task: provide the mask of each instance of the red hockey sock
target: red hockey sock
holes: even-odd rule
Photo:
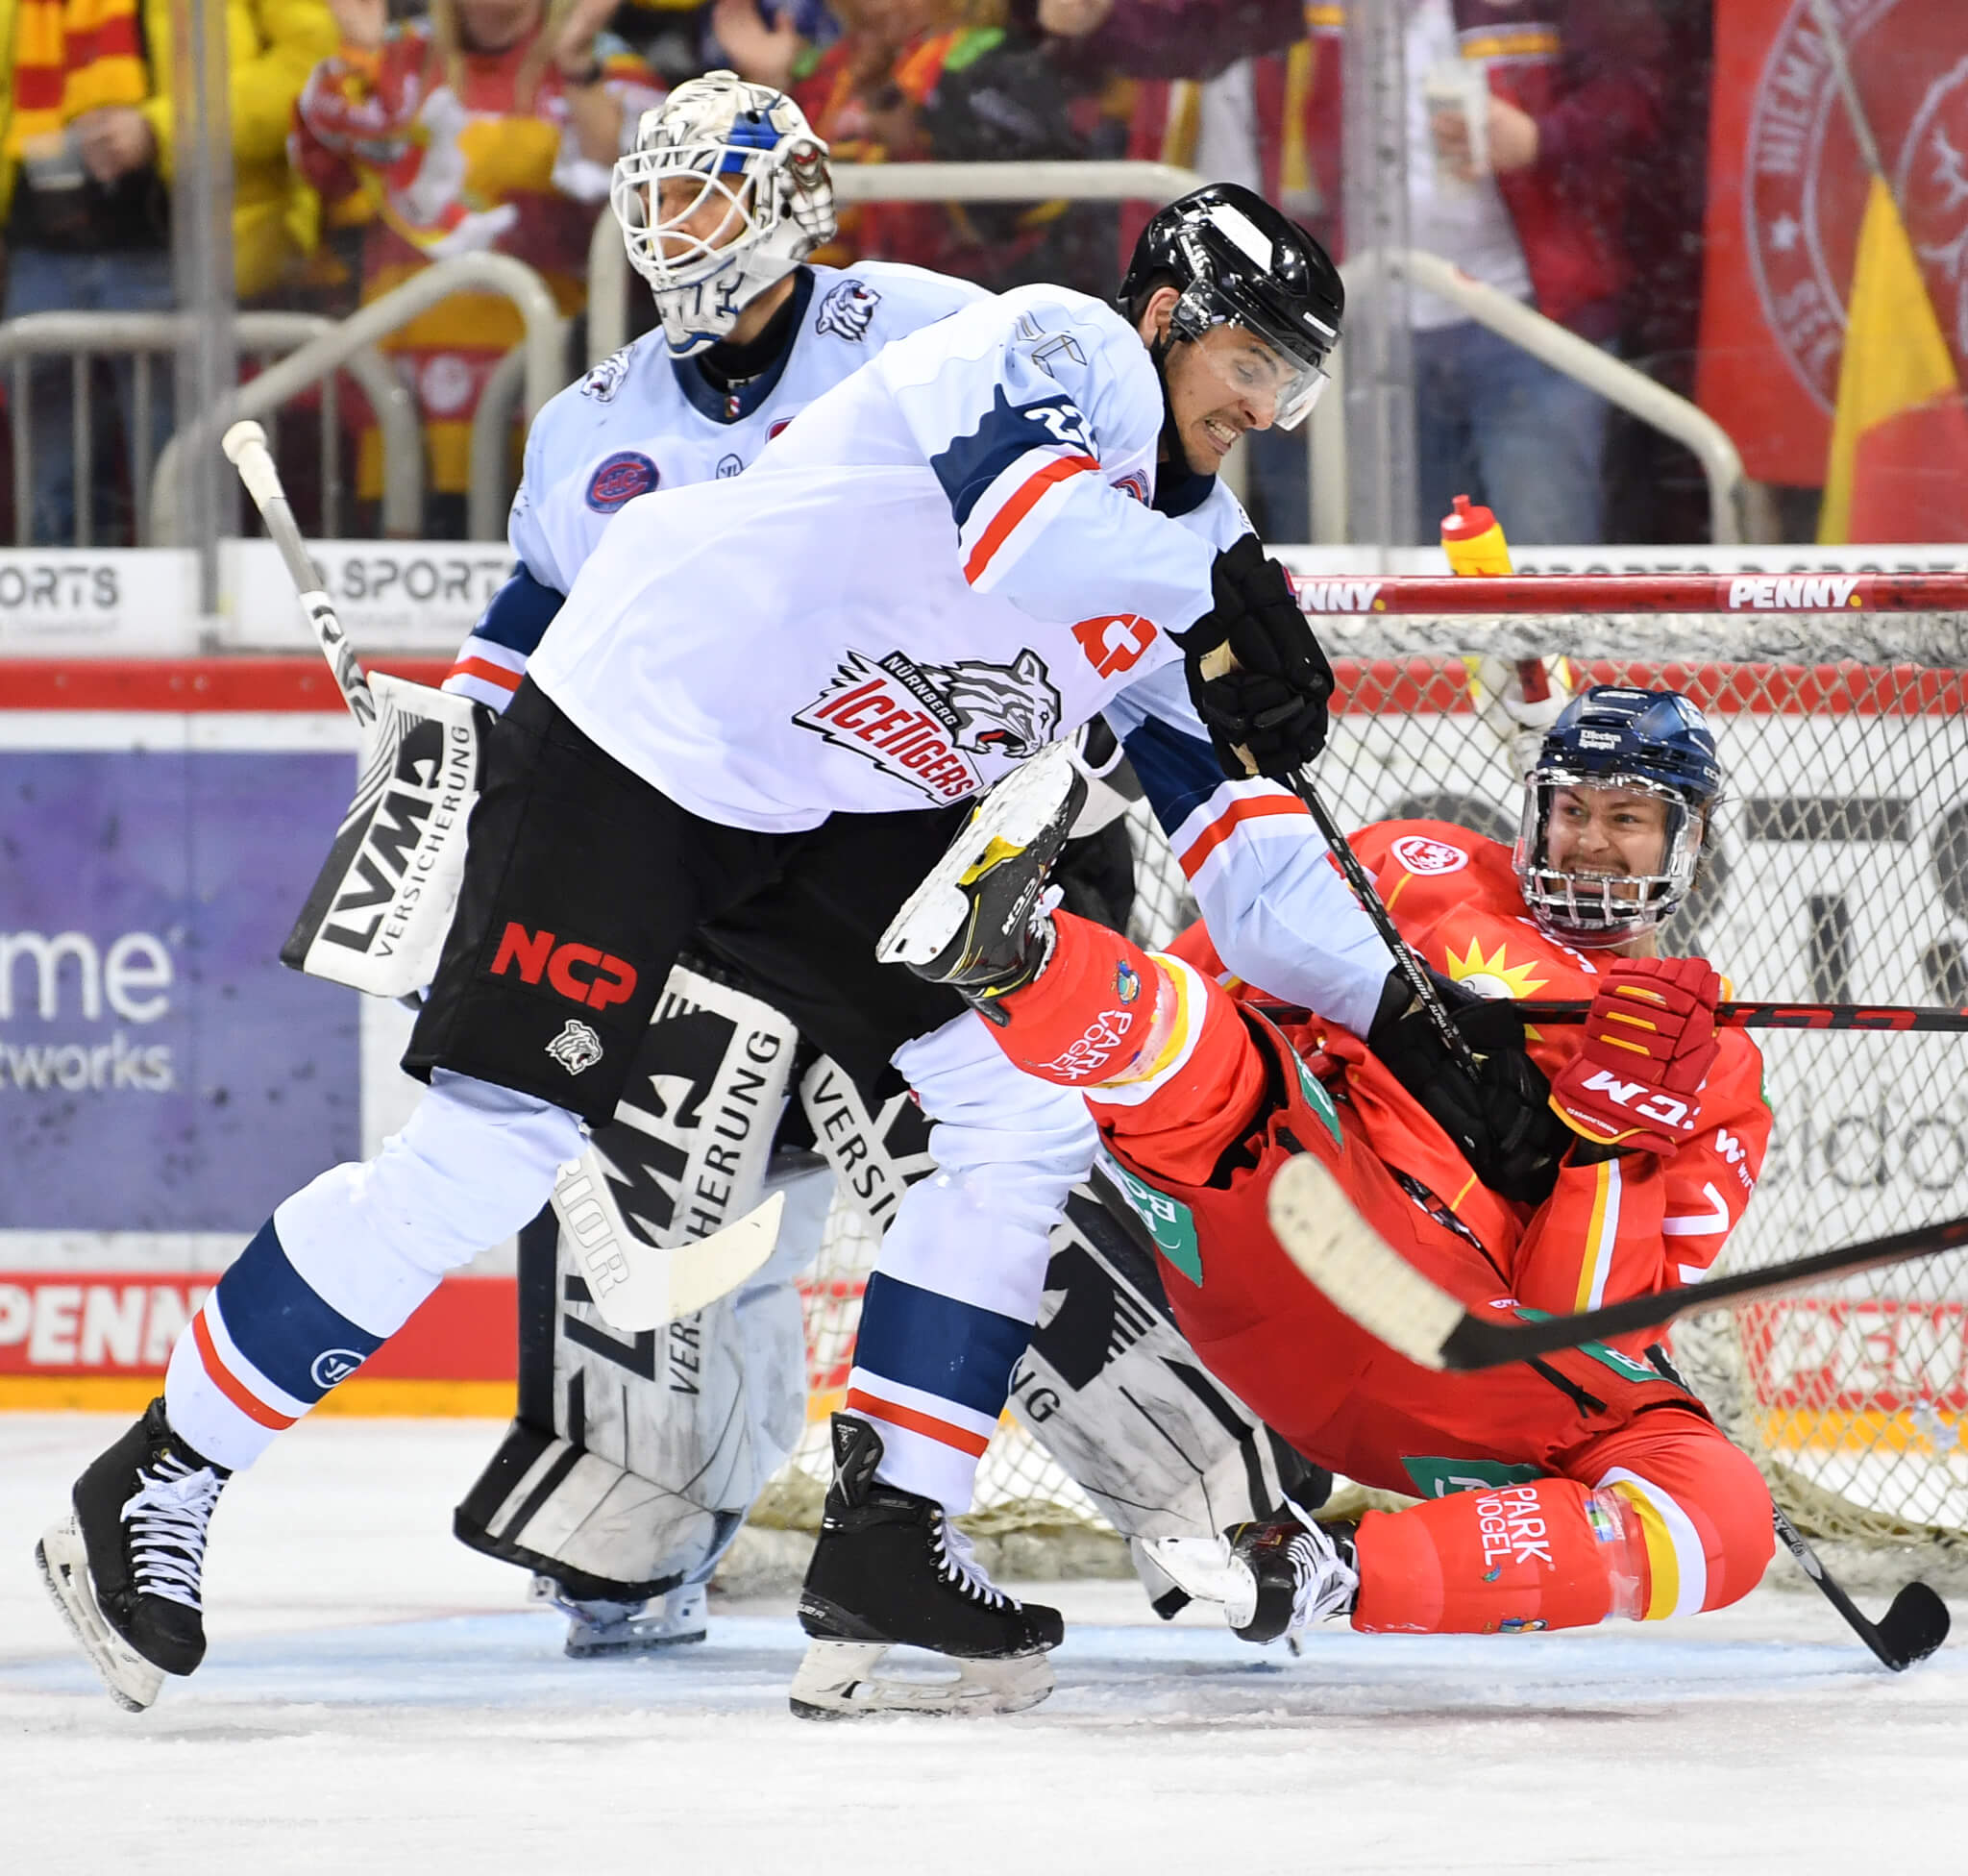
[[[1037,979],[998,1000],[1009,1021],[997,1037],[1010,1058],[1027,1073],[1084,1092],[1130,1069],[1153,1028],[1164,987],[1163,967],[1122,934],[1062,911],[1053,913],[1055,950]]]
[[[996,1032],[1001,1048],[1024,1071],[1086,1094],[1104,1130],[1139,1170],[1195,1184],[1208,1180],[1222,1152],[1247,1134],[1262,1111],[1267,1069],[1262,1054],[1225,992],[1192,967],[1144,950],[1111,928],[1055,912],[1056,950],[1035,982],[1000,1000],[1010,1022]]]
[[[1646,1545],[1622,1499],[1569,1479],[1542,1478],[1520,1484],[1470,1490],[1392,1514],[1367,1513],[1357,1537],[1361,1587],[1351,1625],[1362,1632],[1505,1633],[1593,1625],[1615,1614],[1636,1617],[1645,1608],[1648,1583]]]

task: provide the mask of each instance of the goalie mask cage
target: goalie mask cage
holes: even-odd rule
[[[1561,659],[1564,680],[1675,687],[1701,705],[1716,735],[1726,780],[1697,887],[1662,935],[1669,950],[1707,954],[1745,999],[1968,1004],[1968,615],[1868,610],[1828,614],[1559,613],[1512,619],[1379,613],[1314,618],[1341,679],[1330,741],[1315,769],[1323,796],[1347,829],[1388,818],[1434,817],[1507,842],[1515,836],[1521,792],[1507,747],[1479,713],[1478,657]],[[1952,1256],[1676,1325],[1672,1351],[1725,1430],[1758,1459],[1780,1503],[1841,1574],[1885,1584],[1922,1573],[1968,1579],[1968,1254]],[[1750,1268],[1968,1211],[1968,1040],[1959,1036],[1757,1031],[1776,1130],[1756,1194],[1715,1270]],[[825,1477],[824,1414],[845,1388],[856,1306],[875,1245],[856,1216],[837,1210],[807,1295],[815,1422],[791,1467],[818,1486]],[[1007,1419],[980,1469],[978,1509],[993,1523],[1098,1524],[1093,1506],[1022,1429]],[[1178,863],[1143,806],[1129,814],[1138,865],[1131,935],[1153,948],[1195,916]],[[1501,955],[1457,968],[1492,995],[1536,996],[1536,975]],[[1324,582],[1359,605],[1418,582]],[[1649,604],[1636,580],[1616,581],[1629,605]]]

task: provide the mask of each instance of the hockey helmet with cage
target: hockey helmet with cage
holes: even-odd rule
[[[1327,382],[1323,363],[1340,338],[1345,294],[1339,271],[1316,239],[1252,191],[1236,184],[1212,184],[1162,208],[1144,228],[1117,297],[1122,311],[1133,320],[1153,289],[1169,284],[1180,292],[1168,325],[1170,340],[1200,340],[1215,325],[1235,324],[1260,337],[1292,373],[1277,399],[1274,423],[1292,431],[1308,415]]]
[[[1538,926],[1559,941],[1584,950],[1610,948],[1660,926],[1683,903],[1693,883],[1710,818],[1722,791],[1722,776],[1714,739],[1698,706],[1678,692],[1595,685],[1572,699],[1547,732],[1527,783],[1513,864],[1524,898]],[[1650,874],[1602,875],[1560,870],[1550,863],[1549,835],[1560,795],[1582,788],[1619,788],[1660,800],[1666,805],[1665,826],[1658,870]]]
[[[827,145],[813,133],[800,107],[783,93],[720,69],[679,86],[640,119],[634,146],[615,163],[609,195],[630,262],[651,286],[669,349],[679,358],[701,351],[729,334],[743,308],[836,234]],[[691,185],[663,199],[663,185],[674,180]]]

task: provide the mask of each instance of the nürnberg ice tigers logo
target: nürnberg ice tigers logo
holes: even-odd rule
[[[630,348],[626,346],[617,350],[590,370],[582,381],[581,395],[603,404],[612,402],[619,392],[627,375],[630,362]]]
[[[965,660],[949,666],[920,666],[956,714],[955,741],[957,748],[975,753],[990,752],[1022,759],[1033,755],[1054,739],[1060,713],[1060,696],[1048,680],[1046,664],[1031,650],[1023,650],[1010,666]]]
[[[855,279],[849,278],[840,282],[827,292],[820,305],[815,330],[818,334],[834,334],[849,342],[859,342],[865,339],[881,296],[877,291]]]
[[[603,1049],[600,1037],[591,1026],[577,1020],[569,1020],[562,1030],[546,1047],[546,1052],[572,1075],[577,1075],[602,1059]]]

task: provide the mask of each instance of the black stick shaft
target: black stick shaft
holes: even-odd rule
[[[1733,1028],[1968,1033],[1968,1010],[1941,1006],[1876,1006],[1841,1003],[1789,1003],[1737,1000],[1718,1003],[1715,1013],[1716,1026]],[[1558,1026],[1584,1023],[1591,1005],[1587,1000],[1517,1001],[1513,1007],[1526,1024]]]
[[[1301,769],[1292,776],[1291,784],[1309,812],[1333,853],[1344,877],[1395,960],[1452,1058],[1472,1080],[1478,1079],[1479,1070],[1470,1047],[1455,1024],[1425,966],[1398,930],[1374,883],[1324,804],[1307,772]]]
[[[1442,1362],[1451,1369],[1475,1369],[1541,1355],[1580,1345],[1660,1327],[1685,1314],[1724,1304],[1764,1299],[1808,1287],[1824,1279],[1934,1256],[1968,1246],[1968,1217],[1962,1217],[1686,1286],[1672,1288],[1579,1314],[1516,1323],[1485,1321],[1466,1315],[1441,1346]]]

